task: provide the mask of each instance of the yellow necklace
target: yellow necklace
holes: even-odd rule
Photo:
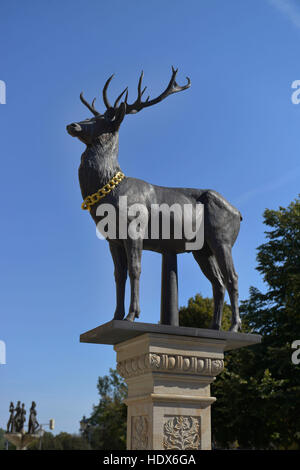
[[[116,175],[111,178],[108,183],[101,188],[95,193],[85,198],[81,206],[82,210],[90,210],[91,206],[92,206],[98,202],[108,194],[124,179],[125,175],[120,171],[116,173]]]

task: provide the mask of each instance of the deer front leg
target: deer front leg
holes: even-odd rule
[[[122,320],[125,315],[125,307],[124,303],[125,297],[125,288],[127,276],[127,258],[125,249],[123,246],[113,243],[109,243],[110,249],[114,264],[114,272],[116,287],[116,308],[114,316],[114,319],[118,320]]]
[[[126,318],[127,321],[134,321],[134,319],[139,317],[140,310],[139,297],[139,284],[141,269],[141,263],[142,247],[143,243],[142,239],[133,240],[129,238],[125,242],[125,247],[127,256],[128,270],[130,279],[131,289],[131,296],[129,312]]]

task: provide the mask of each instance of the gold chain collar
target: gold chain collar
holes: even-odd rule
[[[108,183],[101,188],[95,193],[85,198],[81,206],[82,210],[90,210],[91,206],[92,206],[98,202],[108,194],[124,179],[125,175],[120,171],[116,173],[116,175],[111,178]]]

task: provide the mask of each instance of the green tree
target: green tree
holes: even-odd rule
[[[41,440],[39,439],[33,442],[29,447],[30,450],[62,450],[62,448],[60,444],[55,441],[55,436],[50,432],[45,432]]]
[[[90,448],[89,444],[83,436],[75,434],[71,434],[64,432],[62,432],[55,436],[50,432],[45,432],[42,438],[41,443],[39,439],[30,445],[30,450],[89,450]]]
[[[5,448],[5,438],[4,436],[5,432],[4,430],[0,428],[0,450],[4,450]]]
[[[55,436],[54,441],[56,447],[59,448],[59,447],[63,450],[89,450],[90,446],[87,441],[83,436],[75,434],[71,434],[64,432],[62,432]]]
[[[205,328],[210,328],[212,322],[214,306],[213,298],[205,298],[200,294],[196,294],[195,297],[189,299],[187,307],[181,307],[179,311],[179,320],[180,326],[192,327]],[[229,329],[231,322],[231,309],[225,301],[224,306],[224,311],[222,321],[222,329],[227,330]]]
[[[272,406],[272,417],[261,423],[261,433],[265,431],[266,436],[269,440],[269,444],[281,448],[300,447],[300,366],[292,363],[291,359],[292,351],[291,346],[294,340],[300,340],[300,201],[298,197],[287,208],[281,207],[277,210],[271,210],[267,209],[264,213],[264,222],[269,228],[266,233],[267,242],[258,247],[257,259],[258,263],[257,269],[262,275],[267,287],[266,292],[262,293],[257,289],[251,287],[249,300],[242,303],[241,309],[250,328],[263,336],[262,343],[251,352],[255,354],[251,367],[249,363],[242,372],[251,375],[255,366],[255,377],[262,382],[267,370],[272,386],[267,396]],[[241,350],[240,356],[244,355]]]
[[[98,405],[94,406],[90,418],[86,419],[86,428],[82,433],[93,449],[102,450],[121,450],[126,449],[126,428],[127,410],[123,400],[127,397],[127,387],[123,380],[115,370],[110,369],[110,376],[99,377],[97,386],[100,397]]]

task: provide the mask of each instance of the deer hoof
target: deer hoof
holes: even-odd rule
[[[125,320],[128,321],[133,322],[135,320],[136,316],[135,312],[131,312],[126,316]]]
[[[123,320],[125,315],[125,312],[123,311],[116,311],[113,318],[115,320]]]
[[[229,331],[232,332],[236,332],[241,331],[241,324],[242,326],[241,320],[240,320],[233,322],[231,326]]]

